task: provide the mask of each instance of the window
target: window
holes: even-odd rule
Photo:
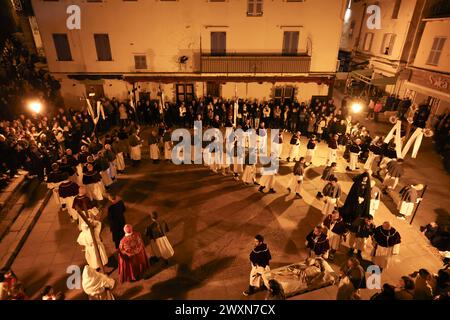
[[[280,103],[283,102],[288,103],[292,102],[295,94],[295,88],[291,86],[285,86],[281,87],[275,87],[273,93],[274,91],[274,97],[273,97],[276,103]]]
[[[445,43],[446,39],[445,37],[435,37],[433,41],[433,44],[429,55],[427,60],[427,64],[437,66],[439,62],[440,56]]]
[[[193,100],[194,96],[194,85],[192,84],[176,84],[176,96],[177,102],[190,102]]]
[[[112,61],[112,57],[110,45],[109,38],[108,34],[94,34],[94,37],[96,49],[97,53],[98,61]]]
[[[395,2],[392,15],[392,19],[397,19],[398,17],[399,10],[401,5],[401,0],[395,0]]]
[[[389,55],[393,54],[392,53],[396,37],[396,35],[395,34],[387,33],[385,34],[384,35],[382,45],[380,50],[382,54]]]
[[[90,94],[93,94],[93,99],[97,100],[98,99],[105,97],[103,85],[101,84],[85,84],[86,94],[87,97],[90,97]],[[94,102],[93,104],[91,100],[91,103],[94,107]]]
[[[146,56],[144,55],[136,55],[134,56],[135,64],[135,69],[147,69],[147,65]]]
[[[211,55],[220,56],[225,55],[226,53],[226,32],[211,32]]]
[[[248,0],[248,4],[247,15],[250,16],[262,16],[263,12],[263,0]]]
[[[363,50],[366,51],[370,51],[371,49],[373,38],[374,33],[366,33],[365,36],[363,46]]]
[[[285,31],[284,34],[283,39],[283,43],[282,54],[285,55],[296,55],[298,50],[299,31]]]
[[[53,39],[56,51],[58,61],[72,61],[70,46],[68,39],[67,34],[53,34]]]

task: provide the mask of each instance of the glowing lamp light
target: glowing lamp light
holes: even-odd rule
[[[356,102],[352,104],[351,107],[352,112],[357,113],[361,112],[363,108],[361,103]]]
[[[33,112],[36,113],[40,113],[42,110],[42,103],[37,101],[33,101],[28,104],[29,109]]]
[[[94,91],[93,93],[92,91],[90,94],[89,92],[89,97],[94,97],[95,95]]]

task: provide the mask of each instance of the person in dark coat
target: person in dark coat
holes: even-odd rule
[[[126,222],[124,214],[126,210],[125,204],[121,198],[115,195],[110,195],[109,198],[111,204],[108,208],[108,219],[110,228],[112,235],[113,241],[115,244],[116,249],[118,250],[121,239],[125,236],[124,229]]]
[[[370,174],[367,172],[365,172],[360,175],[356,177],[343,206],[340,210],[341,215],[346,223],[351,224],[358,217],[365,217],[370,216],[370,207],[371,193]]]
[[[265,276],[265,272],[270,270],[269,266],[269,262],[271,259],[271,253],[266,243],[265,245],[263,236],[259,235],[255,236],[254,244],[254,248],[250,254],[250,260],[252,267],[250,275],[250,282],[248,290],[247,290],[242,293],[246,296],[254,293],[256,290],[262,286],[261,279],[266,288],[269,288],[268,280]]]

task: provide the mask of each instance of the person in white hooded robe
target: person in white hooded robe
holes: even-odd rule
[[[109,277],[105,274],[98,272],[94,269],[89,266],[90,265],[85,265],[82,276],[82,287],[84,292],[90,297],[96,299],[105,300],[106,298],[105,294],[107,290],[112,290],[115,285],[115,280]]]
[[[86,260],[90,267],[96,269],[100,268],[102,263],[103,266],[108,263],[108,256],[104,245],[101,240],[100,236],[101,228],[101,223],[95,220],[91,220],[90,223],[93,224],[95,237],[98,247],[100,254],[101,262],[98,261],[95,251],[94,242],[91,233],[90,229],[86,223],[82,223],[81,228],[82,229],[78,237],[77,242],[80,245],[84,247],[85,255]]]

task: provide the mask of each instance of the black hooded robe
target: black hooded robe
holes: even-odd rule
[[[358,217],[370,217],[370,201],[371,197],[370,176],[366,171],[360,175],[356,177],[343,206],[339,210],[346,223],[352,223]],[[365,200],[360,204],[358,200],[359,196]]]

